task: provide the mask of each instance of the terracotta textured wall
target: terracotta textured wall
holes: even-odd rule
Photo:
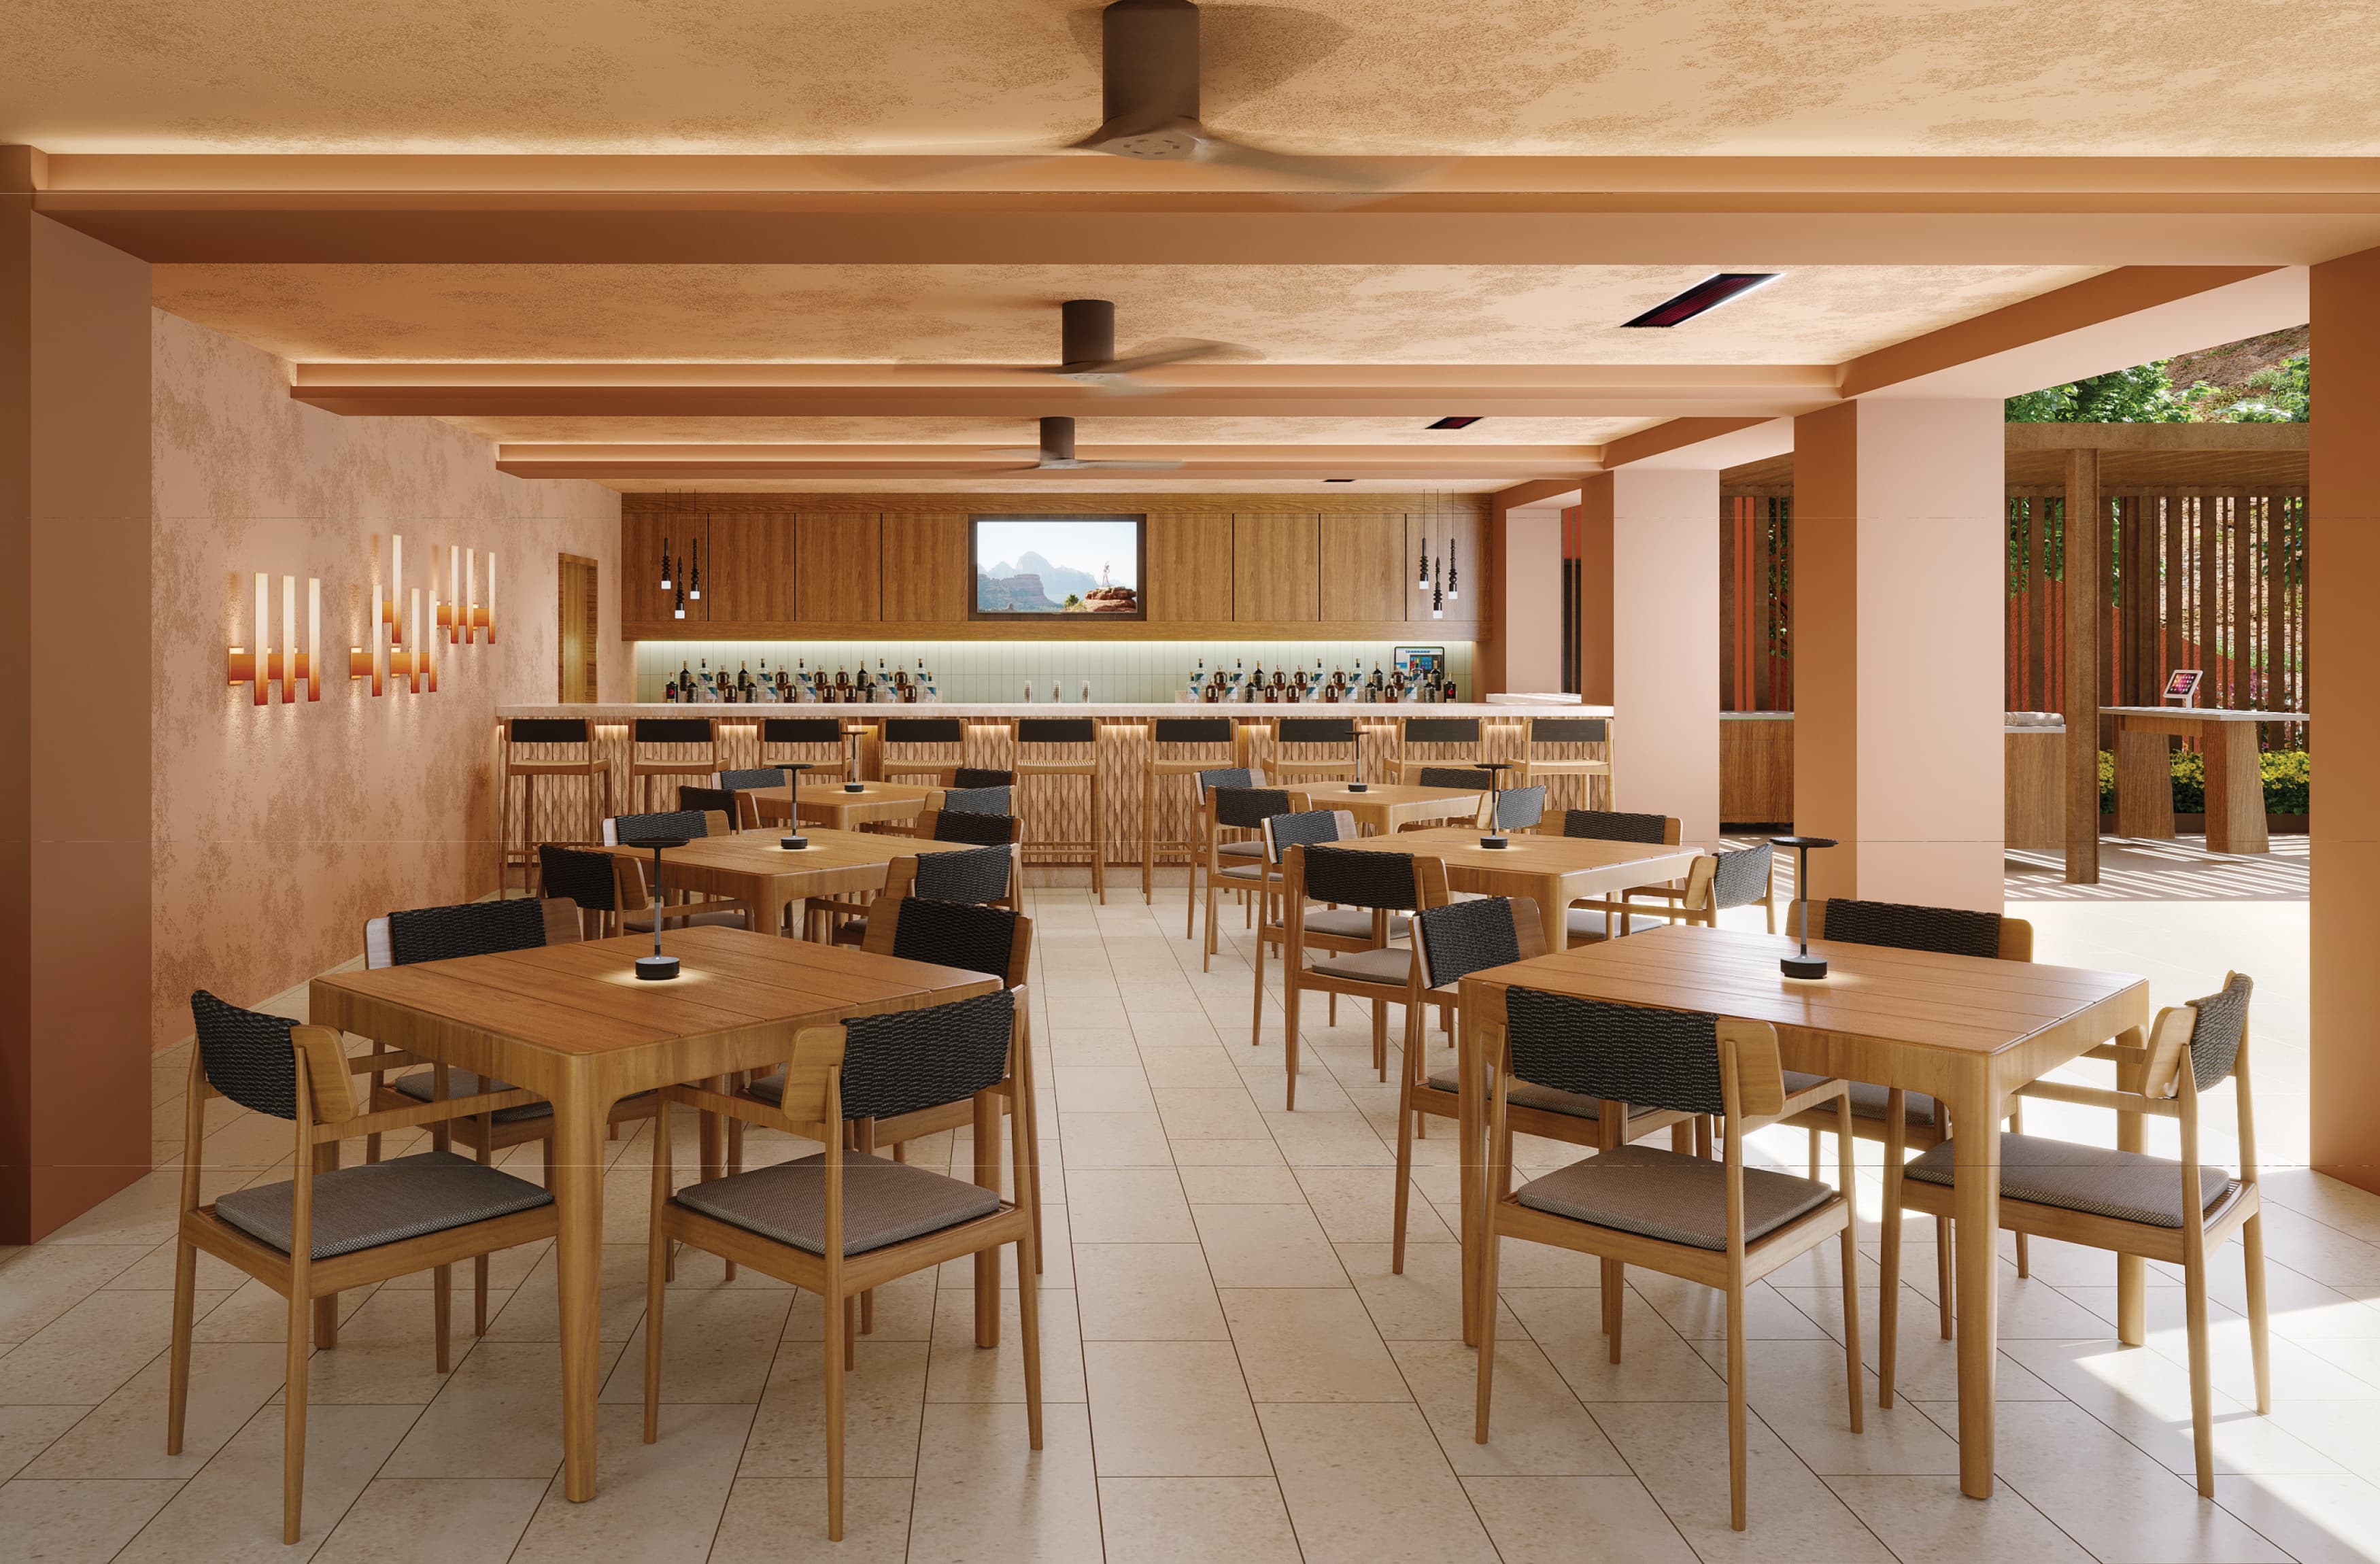
[[[364,920],[392,909],[467,900],[494,888],[493,708],[557,697],[557,554],[574,552],[601,564],[601,699],[626,698],[628,661],[616,621],[617,495],[589,483],[521,480],[497,473],[487,442],[430,418],[341,418],[291,401],[285,361],[164,312],[152,312],[153,651],[149,706],[154,791],[152,1045],[163,1048],[190,1032],[187,994],[200,986],[239,1003],[273,995],[359,952]],[[346,677],[346,649],[365,643],[369,604],[387,571],[391,532],[404,536],[407,586],[426,585],[430,548],[456,544],[499,554],[497,644],[442,649],[439,694],[372,696]],[[225,685],[225,646],[255,646],[252,574],[268,570],[277,638],[281,575],[297,575],[301,624],[307,576],[321,577],[326,669],[321,701],[254,707],[249,687]]]

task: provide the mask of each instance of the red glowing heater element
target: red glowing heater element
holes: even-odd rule
[[[1719,273],[1713,275],[1622,324],[1631,328],[1665,328],[1679,325],[1748,292],[1776,280],[1782,273]]]
[[[1426,426],[1428,430],[1461,430],[1481,421],[1481,416],[1449,416],[1439,419]]]

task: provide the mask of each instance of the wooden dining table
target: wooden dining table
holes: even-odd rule
[[[1776,1029],[1784,1068],[1926,1093],[1944,1104],[1956,1129],[1955,1279],[1961,1486],[1968,1496],[1986,1498],[1992,1492],[2000,1125],[2011,1092],[2104,1042],[2140,1046],[2152,1013],[2146,979],[2131,975],[1821,940],[1808,942],[1830,965],[1824,980],[1785,978],[1777,962],[1795,945],[1785,936],[1675,925],[1474,974],[1463,979],[1459,1064],[1462,1136],[1464,1329],[1475,1342],[1478,1314],[1493,1302],[1478,1296],[1478,1238],[1484,1220],[1481,1158],[1485,1097],[1486,990],[1518,987],[1593,999],[1770,1023]],[[2119,1289],[2137,1294],[2143,1279],[2138,1264],[2119,1269]],[[1605,1105],[1605,1122],[1621,1109]]]
[[[863,824],[910,819],[928,809],[940,809],[944,789],[870,781],[853,792],[839,781],[752,790],[763,824],[782,824],[791,819],[837,830],[852,830]]]
[[[819,828],[804,830],[808,845],[801,849],[784,848],[779,832],[763,830],[699,838],[662,852],[659,891],[695,891],[743,901],[753,909],[755,928],[772,933],[783,926],[786,908],[802,900],[882,889],[893,858],[970,849],[971,843],[933,842],[911,837]],[[620,843],[601,850],[650,864],[651,848]]]
[[[1344,782],[1286,788],[1299,810],[1345,810],[1370,834],[1391,834],[1411,822],[1476,819],[1484,794],[1482,790],[1379,783],[1370,784],[1362,793],[1351,792]]]
[[[1607,898],[1632,888],[1683,878],[1702,849],[1689,844],[1636,843],[1529,833],[1508,833],[1506,848],[1481,847],[1482,830],[1469,826],[1434,828],[1365,838],[1335,845],[1354,849],[1404,853],[1443,859],[1452,890],[1535,900],[1538,907],[1549,950],[1561,950],[1567,942],[1567,906],[1572,900]]]
[[[557,1206],[556,1276],[562,1352],[565,1496],[574,1501],[593,1497],[596,1480],[604,1142],[613,1104],[659,1086],[783,1065],[802,1025],[941,1004],[996,990],[998,980],[981,974],[724,927],[700,927],[662,933],[660,949],[681,959],[681,976],[666,983],[638,980],[631,963],[653,948],[649,937],[629,937],[326,976],[310,984],[310,1020],[536,1092],[554,1107],[547,1182]],[[718,1171],[706,1152],[706,1177]]]

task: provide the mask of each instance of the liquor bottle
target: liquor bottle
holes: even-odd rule
[[[678,699],[678,694],[676,683],[673,680],[665,683],[663,686],[663,698],[666,703],[676,703]]]
[[[693,696],[695,685],[690,663],[682,660],[681,671],[676,679],[679,700],[690,700]]]
[[[748,703],[754,699],[754,682],[747,662],[740,663],[735,686],[739,701]]]

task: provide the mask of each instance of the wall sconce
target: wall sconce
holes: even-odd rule
[[[283,576],[281,650],[271,646],[271,600],[269,573],[254,575],[254,601],[251,626],[258,646],[253,650],[237,645],[227,649],[227,684],[252,685],[254,706],[268,705],[273,684],[279,682],[284,703],[295,703],[300,680],[304,682],[309,701],[321,699],[320,660],[321,585],[319,578],[308,577],[308,614],[304,650],[298,646],[296,576]]]

